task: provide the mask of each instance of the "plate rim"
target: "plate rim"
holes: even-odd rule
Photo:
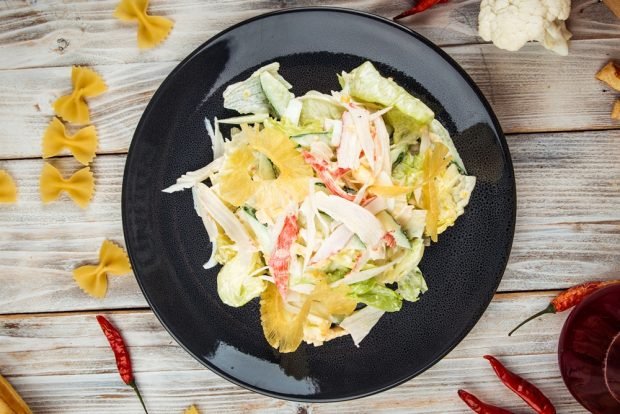
[[[182,349],[211,371],[230,382],[247,390],[270,397],[288,401],[308,403],[323,403],[349,401],[374,395],[396,387],[416,377],[429,369],[440,361],[461,343],[479,321],[494,297],[504,275],[512,250],[514,239],[517,210],[517,202],[516,183],[512,159],[505,135],[497,117],[485,96],[467,72],[449,55],[438,46],[425,37],[408,27],[382,16],[368,12],[343,7],[321,6],[305,6],[282,9],[260,14],[241,21],[219,32],[195,48],[191,53],[178,63],[158,87],[146,106],[136,127],[127,153],[123,176],[121,199],[121,208],[123,236],[135,278],[150,309],[164,328]],[[473,314],[470,323],[465,325],[452,344],[418,370],[374,390],[332,398],[294,396],[289,394],[270,391],[250,384],[230,375],[208,361],[203,359],[187,348],[165,323],[148,294],[134,264],[132,248],[128,242],[128,220],[126,207],[128,194],[126,186],[132,150],[136,144],[145,120],[167,86],[186,65],[205,48],[214,43],[221,37],[238,28],[250,23],[277,15],[293,13],[318,12],[316,11],[342,13],[373,20],[386,24],[407,34],[426,45],[454,68],[478,97],[492,122],[497,134],[506,165],[512,176],[512,216],[510,220],[511,232],[507,241],[506,258],[496,281],[495,286],[487,301],[482,303],[477,312]]]

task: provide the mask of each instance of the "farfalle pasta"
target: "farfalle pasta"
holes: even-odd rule
[[[131,266],[126,253],[121,247],[108,240],[104,240],[100,249],[98,265],[86,265],[76,268],[73,272],[74,279],[81,289],[86,293],[96,298],[102,298],[106,295],[108,283],[107,275],[123,275],[131,272]]]
[[[101,94],[107,90],[107,86],[99,74],[92,70],[84,67],[72,66],[72,80],[73,90],[71,94],[60,97],[53,104],[53,108],[57,115],[66,121],[81,125],[90,123],[90,115],[88,106],[85,99],[97,96]]]
[[[58,118],[54,117],[44,133],[42,143],[42,152],[43,158],[49,158],[60,154],[63,150],[68,149],[79,162],[84,165],[88,165],[94,158],[98,140],[96,130],[93,125],[82,128],[72,135],[68,134],[64,125]]]
[[[137,39],[139,48],[152,48],[164,40],[170,32],[174,24],[171,20],[160,16],[152,16],[147,14],[149,0],[121,0],[114,13],[115,17],[123,21],[136,21],[138,25]]]
[[[79,206],[83,208],[87,207],[94,193],[94,177],[89,167],[83,168],[75,173],[69,179],[64,179],[60,172],[53,166],[49,163],[45,163],[40,178],[40,190],[41,198],[44,203],[49,203],[56,200],[63,191],[67,193],[72,200]]]
[[[0,203],[12,203],[16,202],[17,198],[17,190],[16,185],[14,181],[10,175],[4,170],[0,170]]]

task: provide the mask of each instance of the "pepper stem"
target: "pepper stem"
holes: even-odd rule
[[[556,313],[556,311],[553,305],[554,304],[549,304],[549,306],[543,310],[533,315],[526,319],[518,325],[511,331],[508,334],[508,336],[511,336],[515,331],[528,322],[542,315],[549,313]]]
[[[133,389],[137,395],[142,406],[146,414],[148,414],[146,407],[140,392],[134,380],[127,385],[130,385]]]

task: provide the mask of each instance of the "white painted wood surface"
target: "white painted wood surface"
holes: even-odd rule
[[[559,414],[585,412],[568,394],[558,373],[556,350],[558,335],[565,315],[551,315],[526,327],[513,339],[504,335],[520,319],[544,307],[556,290],[587,280],[617,278],[620,274],[620,125],[608,119],[615,93],[595,80],[593,74],[610,58],[620,59],[620,22],[597,0],[574,0],[568,26],[574,35],[568,57],[559,57],[537,45],[528,45],[519,53],[505,52],[481,41],[476,32],[478,0],[451,0],[428,12],[402,21],[444,48],[474,78],[491,103],[507,133],[513,158],[518,191],[518,217],[513,252],[502,283],[498,294],[474,331],[445,359],[418,378],[377,396],[336,404],[301,404],[281,401],[250,393],[216,376],[186,354],[163,329],[148,309],[133,276],[112,277],[107,298],[98,301],[87,296],[72,283],[72,268],[94,260],[104,237],[122,243],[120,192],[126,151],[141,113],[159,84],[182,58],[214,34],[242,20],[269,11],[298,6],[323,5],[350,7],[390,17],[411,5],[409,0],[260,0],[151,0],[152,13],[170,17],[177,23],[169,39],[159,48],[141,52],[135,46],[135,26],[117,21],[111,16],[117,1],[6,0],[0,3],[0,169],[8,169],[19,185],[19,203],[13,206],[0,205],[0,368],[37,413],[139,413],[141,409],[131,391],[120,382],[111,353],[93,317],[97,312],[110,313],[130,344],[138,380],[152,413],[180,413],[189,403],[197,403],[204,413],[463,413],[468,412],[455,396],[461,386],[496,404],[524,413],[528,410],[498,382],[481,356],[486,353],[498,355],[512,368],[540,385],[557,405]],[[92,117],[100,136],[99,155],[93,164],[97,192],[89,209],[81,210],[65,198],[43,207],[38,196],[41,134],[52,117],[51,102],[70,88],[70,65],[90,64],[103,75],[111,90],[91,102]],[[69,157],[53,161],[65,174],[74,171],[79,165]]]
[[[606,63],[608,56],[620,56],[620,38],[614,39],[573,41],[569,57],[561,57],[544,50],[540,45],[528,45],[519,54],[500,50],[489,44],[454,46],[444,48],[469,74],[479,86],[493,107],[506,133],[620,128],[620,122],[611,120],[610,113],[616,94],[592,76]],[[53,115],[52,104],[57,98],[71,91],[70,67],[56,67],[0,71],[0,138],[2,145],[1,158],[40,157],[40,140]],[[101,74],[112,91],[90,101],[92,120],[100,135],[99,153],[113,153],[126,152],[141,114],[153,93],[178,62],[161,62],[103,65],[94,67]]]
[[[394,389],[378,395],[348,402],[325,404],[305,404],[281,401],[251,393],[221,379],[185,353],[161,327],[155,317],[149,311],[125,311],[107,314],[123,332],[131,352],[137,381],[142,390],[151,413],[181,413],[183,408],[192,403],[197,404],[203,413],[424,413],[463,413],[468,411],[455,394],[457,389],[464,388],[491,402],[519,412],[528,412],[524,403],[501,384],[482,355],[488,353],[496,355],[510,368],[538,384],[551,397],[560,414],[586,412],[573,401],[560,378],[557,364],[556,343],[565,315],[550,315],[534,322],[512,337],[505,335],[520,320],[544,307],[552,297],[550,293],[498,294],[481,320],[464,341],[443,360],[422,375]],[[94,317],[96,313],[89,314],[0,316],[0,366],[36,412],[59,413],[109,412],[140,413],[140,407],[132,391],[120,381],[111,352]]]

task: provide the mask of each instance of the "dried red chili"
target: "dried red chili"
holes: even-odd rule
[[[512,412],[502,408],[495,406],[489,404],[482,401],[472,394],[459,388],[458,393],[459,397],[475,412],[481,414],[513,414]]]
[[[131,362],[128,350],[119,331],[102,315],[97,315],[96,318],[113,351],[119,373],[124,383],[132,387],[136,393],[145,412],[148,414],[147,410],[140,392],[136,385],[132,370]]]
[[[575,306],[585,299],[588,295],[601,288],[608,285],[620,282],[620,280],[613,280],[609,281],[602,281],[588,282],[574,286],[558,294],[551,302],[548,307],[526,319],[509,332],[508,336],[511,336],[515,331],[528,322],[544,314],[562,312]]]
[[[445,3],[449,0],[418,0],[414,6],[398,15],[393,19],[396,20],[412,15],[422,12],[426,10],[439,3]]]
[[[495,357],[488,355],[483,356],[489,361],[499,379],[510,389],[520,397],[539,414],[556,414],[555,408],[551,402],[536,386],[509,370],[504,366]]]

